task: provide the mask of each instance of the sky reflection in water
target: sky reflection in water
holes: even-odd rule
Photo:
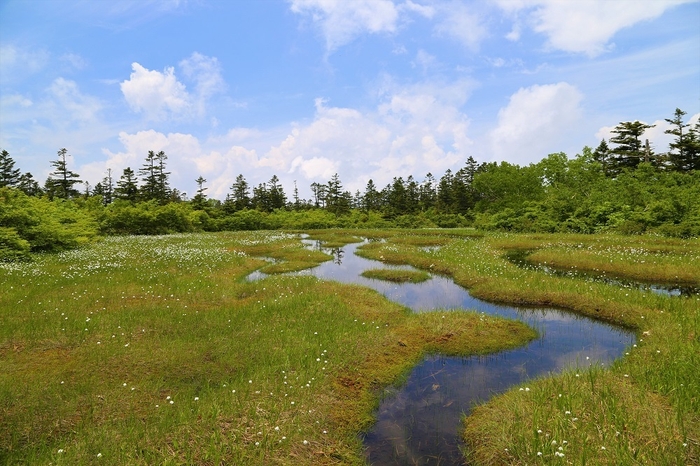
[[[373,465],[452,465],[463,464],[464,459],[459,450],[460,415],[470,412],[471,406],[528,379],[570,367],[607,364],[621,355],[625,348],[634,342],[634,334],[572,313],[551,309],[526,309],[488,303],[470,296],[468,292],[445,277],[436,276],[425,282],[400,284],[364,278],[359,273],[370,268],[413,269],[407,266],[392,266],[358,257],[353,253],[359,245],[351,244],[340,249],[323,251],[334,253],[335,259],[300,273],[338,282],[359,284],[376,290],[391,300],[402,304],[418,312],[446,309],[471,309],[488,314],[524,321],[537,330],[541,337],[523,347],[486,356],[464,358],[429,356],[412,371],[405,385],[398,390],[389,388],[377,414],[377,422],[371,431],[363,434],[367,460]],[[318,243],[306,240],[307,245],[320,249]],[[250,279],[261,278],[261,274],[254,275]]]

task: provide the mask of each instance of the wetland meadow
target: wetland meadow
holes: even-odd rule
[[[480,233],[470,229],[427,229],[419,230],[378,230],[266,231],[111,237],[67,252],[33,255],[31,261],[0,263],[0,464],[310,464],[698,464],[700,457],[700,295],[700,241],[644,236]],[[687,289],[688,293],[658,292],[661,285]],[[532,266],[526,268],[511,259],[514,250]],[[578,273],[552,273],[553,267]],[[597,274],[616,280],[595,280]]]

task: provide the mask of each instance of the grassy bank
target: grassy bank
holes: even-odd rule
[[[397,382],[425,353],[478,354],[518,346],[535,337],[534,331],[519,323],[462,312],[413,314],[366,288],[323,282],[310,277],[274,276],[251,283],[243,278],[263,266],[268,273],[300,269],[325,260],[328,256],[301,248],[296,237],[279,233],[256,232],[145,237],[115,237],[73,252],[34,256],[34,262],[0,265],[0,464],[363,464],[362,449],[356,432],[369,426],[383,386]],[[334,241],[350,241],[351,237],[332,234]],[[273,265],[260,257],[274,257]],[[410,240],[406,248],[422,242]]]
[[[442,247],[430,250],[420,249],[420,233],[407,240],[401,236],[363,247],[361,255],[394,264],[407,264],[449,275],[479,298],[510,303],[560,307],[636,330],[640,340],[611,369],[575,368],[564,374],[527,383],[528,391],[516,387],[475,410],[465,421],[466,456],[478,464],[698,464],[700,457],[700,379],[696,368],[700,366],[700,297],[669,297],[646,291],[550,275],[537,271],[520,269],[502,258],[508,249],[537,250],[538,256],[563,267],[584,267],[582,257],[593,255],[600,261],[586,267],[593,271],[610,262],[618,275],[675,283],[681,278],[677,265],[695,275],[700,254],[700,243],[696,240],[681,241],[644,237],[550,235],[492,235],[480,239],[460,240],[446,236]]]
[[[395,282],[396,283],[419,283],[427,280],[431,277],[427,272],[407,270],[383,269],[371,269],[363,272],[362,276],[373,279]]]

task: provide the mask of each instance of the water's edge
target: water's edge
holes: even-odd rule
[[[437,356],[430,356],[413,369],[404,386],[399,389],[388,387],[377,413],[377,422],[370,431],[362,434],[367,461],[373,465],[417,464],[434,465],[460,465],[465,461],[460,451],[460,416],[470,413],[472,406],[531,378],[558,372],[567,367],[587,367],[591,365],[608,365],[622,354],[626,347],[634,343],[635,337],[632,332],[570,312],[553,309],[528,309],[489,303],[475,298],[447,277],[434,276],[427,282],[399,284],[370,279],[361,276],[362,271],[371,268],[390,268],[413,269],[409,266],[392,266],[357,256],[354,251],[362,244],[352,244],[326,251],[319,242],[305,240],[307,246],[333,254],[336,260],[325,262],[314,268],[297,273],[329,280],[363,285],[382,293],[389,299],[418,312],[455,309],[472,309],[481,313],[520,320],[538,330],[541,337],[522,347],[490,355],[464,358]],[[249,279],[261,279],[265,274],[253,273]]]

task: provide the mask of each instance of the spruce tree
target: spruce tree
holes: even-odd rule
[[[30,172],[26,172],[20,176],[18,182],[17,187],[27,195],[30,196],[39,196],[43,194],[43,190],[37,181],[33,177],[33,176]]]
[[[672,126],[663,133],[668,134],[676,137],[669,145],[668,157],[669,161],[670,169],[676,171],[684,171],[689,170],[687,147],[688,132],[683,130],[691,125],[688,123],[683,123],[683,116],[687,115],[682,109],[677,108],[672,118],[664,118]]]
[[[601,164],[604,173],[607,177],[612,174],[611,159],[611,153],[608,145],[605,139],[602,139],[600,144],[594,151],[592,155],[594,160]]]
[[[117,199],[127,200],[132,202],[138,200],[139,189],[137,183],[136,173],[129,167],[123,169],[123,173],[114,191],[114,194]]]
[[[364,194],[362,200],[363,209],[367,212],[379,209],[380,205],[380,195],[372,179],[370,179],[367,183]]]
[[[618,136],[610,138],[610,142],[618,145],[612,151],[614,158],[614,172],[617,173],[624,169],[635,169],[644,159],[647,154],[644,149],[641,137],[646,129],[652,128],[656,125],[648,125],[638,121],[632,122],[620,122],[611,132]]]
[[[231,191],[228,196],[224,205],[227,212],[231,213],[245,209],[250,207],[251,201],[249,191],[249,186],[243,175],[239,174],[230,189]]]
[[[686,171],[696,170],[700,170],[700,120],[694,126],[689,129],[687,137],[684,140],[684,152],[685,162],[684,167]]]
[[[436,198],[436,181],[433,175],[429,172],[426,176],[424,180],[421,184],[419,190],[419,201],[421,210],[425,211],[435,206]]]
[[[454,203],[453,188],[454,177],[451,170],[447,169],[445,173],[441,178],[438,187],[437,198],[436,198],[438,209],[444,213],[452,213],[452,208]]]
[[[15,169],[14,166],[15,162],[11,157],[8,151],[2,150],[0,153],[0,187],[10,186],[11,187],[17,187],[19,183],[21,173],[19,168]]]
[[[256,187],[253,188],[253,196],[251,202],[253,207],[258,210],[262,211],[267,212],[271,211],[270,205],[269,192],[265,183],[261,183]]]
[[[268,201],[269,205],[267,207],[269,211],[284,208],[286,204],[286,196],[277,176],[274,174],[268,183],[269,186],[268,191]]]
[[[108,205],[112,203],[114,199],[114,186],[113,179],[111,173],[111,168],[108,168],[107,172],[107,176],[104,177],[102,181],[95,185],[92,192],[93,195],[101,195],[103,199],[103,204]]]
[[[162,204],[174,201],[181,200],[179,192],[174,195],[171,191],[169,184],[169,178],[170,172],[165,171],[167,156],[162,150],[157,153],[149,150],[143,167],[138,171],[141,176],[142,184],[140,190],[140,197],[145,200],[155,200]]]
[[[76,198],[80,196],[80,192],[75,188],[75,184],[83,184],[78,174],[68,169],[66,158],[70,156],[65,148],[58,150],[58,159],[50,162],[55,169],[49,176],[45,184],[45,188],[50,198],[58,197],[56,198],[67,199]]]
[[[204,183],[208,181],[200,175],[195,181],[198,187],[197,192],[192,201],[193,207],[197,210],[203,210],[205,206],[206,202],[206,196],[204,193],[208,188],[204,187]]]

